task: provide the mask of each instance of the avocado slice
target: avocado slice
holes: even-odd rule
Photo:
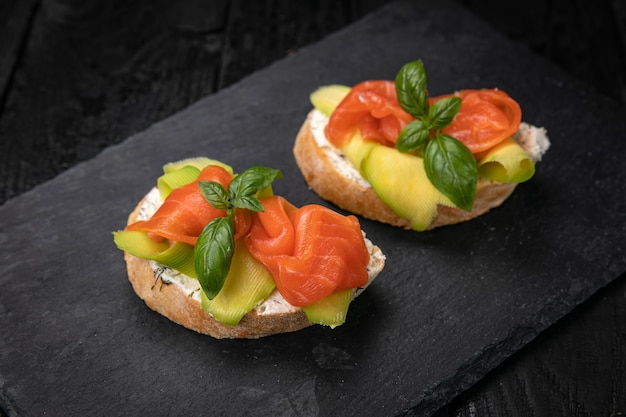
[[[163,170],[164,174],[158,178],[157,185],[162,199],[165,200],[172,190],[176,188],[190,183],[196,180],[202,169],[210,165],[217,165],[222,167],[232,174],[234,173],[232,167],[217,160],[204,157],[192,157],[173,162],[169,162],[163,166]]]
[[[510,183],[519,183],[524,182],[533,177],[535,170],[534,163],[521,146],[510,137],[509,137],[486,152],[477,162],[479,176],[483,178]]]
[[[342,100],[347,96],[351,89],[352,88],[342,85],[329,85],[318,88],[310,96],[310,100],[315,108],[326,116],[329,117]]]
[[[332,293],[324,298],[302,308],[310,322],[317,324],[327,325],[333,327],[339,326],[345,322],[349,306],[353,298],[353,289],[338,291]]]
[[[340,149],[348,160],[359,172],[363,177],[363,173],[361,169],[361,164],[364,158],[368,155],[372,148],[378,145],[376,142],[369,141],[365,141],[358,130],[348,142]]]
[[[362,160],[361,167],[364,177],[368,181],[379,198],[399,216],[408,220],[414,230],[423,231],[428,227],[437,214],[437,208],[438,204],[454,206],[452,202],[432,185],[427,176],[424,168],[423,159],[413,154],[401,153],[395,149],[381,145],[375,145]]]
[[[164,201],[174,189],[191,183],[197,179],[200,173],[199,169],[192,165],[188,165],[161,175],[157,180],[157,186],[161,197]]]
[[[231,264],[229,273],[223,286],[219,293],[211,300],[201,291],[202,308],[217,320],[225,324],[232,325],[238,324],[242,317],[270,295],[275,288],[275,283],[271,274],[264,265],[251,255],[242,239],[238,239],[235,243],[235,249]]]
[[[217,160],[204,157],[192,157],[173,162],[169,162],[163,166],[163,172],[166,174],[177,170],[187,166],[192,166],[200,170],[204,168],[209,165],[218,165],[226,169],[229,173],[233,174],[233,170],[232,167]]]

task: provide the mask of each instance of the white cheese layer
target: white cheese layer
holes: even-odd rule
[[[329,142],[325,134],[325,129],[328,123],[329,118],[315,108],[310,120],[310,127],[318,147],[322,149],[336,169],[344,176],[357,183],[364,188],[371,188],[371,185],[363,178],[355,167],[350,162],[341,151]]]
[[[200,289],[200,285],[197,279],[190,277],[175,270],[164,266],[155,261],[150,260],[150,265],[155,273],[155,277],[159,278],[164,284],[175,284],[185,293],[189,295],[194,299],[201,303]],[[163,201],[157,188],[155,186],[148,194],[143,204],[140,208],[138,215],[138,220],[149,220],[161,205]]]
[[[535,163],[541,160],[542,156],[546,153],[550,146],[550,142],[547,136],[546,128],[538,127],[522,122],[517,132],[513,135],[513,139],[524,149],[531,159]]]

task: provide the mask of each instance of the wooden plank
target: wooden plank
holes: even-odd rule
[[[32,22],[39,2],[35,0],[26,0],[22,1],[14,0],[0,3],[0,121],[8,111],[6,102],[11,89],[13,79],[18,71],[20,57],[22,56],[32,27]],[[0,205],[4,202],[6,197],[20,192],[28,188],[24,177],[21,173],[21,164],[16,160],[14,152],[10,151],[13,139],[3,135],[0,127]]]
[[[619,56],[618,66],[613,70],[617,76],[620,88],[619,95],[621,98],[621,102],[626,108],[626,2],[622,0],[612,0],[612,13],[614,17],[614,21],[616,26],[617,38],[615,41],[615,49],[606,51],[609,53],[613,53]]]
[[[229,19],[226,29],[225,40],[219,86],[223,88],[239,80],[242,76],[264,67],[277,60],[285,57],[302,47],[316,41],[337,30],[374,11],[390,1],[388,0],[377,0],[338,2],[333,0],[325,0],[313,2],[295,2],[291,0],[265,0],[261,1],[233,0],[230,7]]]
[[[496,0],[459,0],[499,31],[513,40],[527,45],[534,52],[544,57],[622,105],[626,106],[626,2],[619,0],[580,1],[558,0],[549,2],[521,0],[510,0],[505,2]]]
[[[52,0],[45,2],[34,20],[17,72],[8,87],[4,111],[0,120],[0,165],[5,175],[0,176],[0,202],[54,176],[80,161],[87,160],[109,145],[116,143],[215,91],[217,72],[221,57],[221,43],[225,14],[225,1],[141,2],[68,2]]]
[[[8,0],[0,3],[0,111],[2,110],[4,101],[10,84],[11,79],[16,70],[16,67],[23,47],[28,38],[28,33],[31,27],[31,22],[39,2],[36,0]]]

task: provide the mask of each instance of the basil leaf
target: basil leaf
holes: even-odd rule
[[[230,199],[229,192],[219,183],[211,181],[200,181],[198,184],[201,192],[205,199],[214,207],[220,210],[228,210],[230,203]]]
[[[230,184],[230,190],[231,200],[235,201],[243,197],[250,197],[255,195],[260,190],[266,187],[276,179],[282,177],[281,171],[268,167],[256,166],[248,169],[235,177]]]
[[[264,208],[259,199],[253,196],[237,196],[231,201],[234,207],[247,209],[253,211],[259,212],[263,212]]]
[[[400,133],[396,142],[396,149],[404,153],[418,150],[422,148],[427,144],[430,134],[430,130],[426,124],[422,120],[418,119],[406,125]]]
[[[401,68],[395,79],[395,86],[398,101],[403,109],[416,118],[420,118],[424,119],[428,117],[429,103],[428,104],[427,81],[424,66],[421,60],[417,60],[406,64]]]
[[[455,205],[464,210],[471,211],[476,196],[477,168],[476,161],[469,149],[459,141],[448,135],[438,133],[426,146],[424,158],[424,165],[427,176],[431,182],[439,191],[450,199]]]
[[[448,97],[437,101],[430,106],[429,111],[428,119],[432,128],[435,129],[442,129],[450,124],[459,111],[462,101],[459,97]]]
[[[234,224],[226,217],[218,217],[207,224],[198,238],[194,250],[195,271],[202,289],[208,298],[212,299],[219,293],[223,286],[229,271],[235,247],[234,240]]]

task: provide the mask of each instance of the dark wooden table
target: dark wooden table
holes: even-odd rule
[[[78,163],[95,157],[100,151],[203,97],[229,86],[249,74],[345,26],[385,4],[386,0],[295,2],[291,0],[264,1],[224,0],[139,1],[55,0],[1,0],[0,5],[0,205]],[[436,416],[626,416],[626,276],[621,277],[572,312],[439,412]],[[626,1],[604,0],[590,2],[563,0],[515,0],[507,2],[492,0],[458,0],[510,39],[526,44],[529,48],[595,88],[626,111]]]

